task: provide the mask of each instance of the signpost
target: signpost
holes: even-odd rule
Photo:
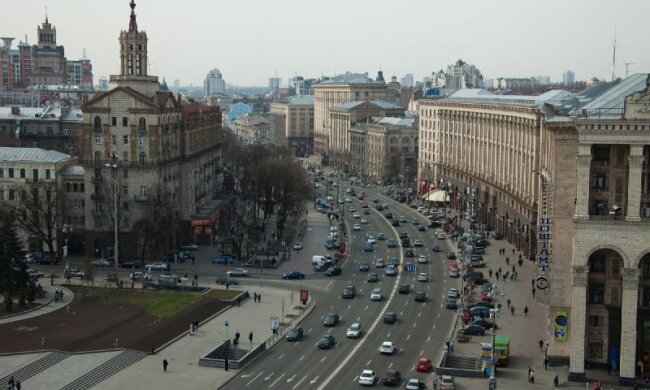
[[[224,324],[226,331],[226,339],[229,339],[229,335],[228,331],[229,327],[229,322],[230,321],[226,320],[225,319]]]

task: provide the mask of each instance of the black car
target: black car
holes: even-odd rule
[[[457,258],[455,254],[456,253],[450,252],[448,252],[447,255],[447,259],[450,260],[456,260]]]
[[[321,337],[318,343],[318,348],[321,349],[328,349],[333,346],[334,346],[335,342],[334,336],[330,334],[326,334],[322,336]]]
[[[408,238],[403,238],[401,241],[401,243],[402,247],[406,248],[410,247],[410,239]]]
[[[480,239],[476,241],[476,243],[477,245],[485,247],[490,245],[490,242],[486,239]]]
[[[332,313],[327,313],[324,318],[323,321],[323,325],[329,327],[334,326],[339,322],[339,318],[338,314]]]
[[[390,266],[398,266],[400,263],[399,259],[395,258],[397,257],[392,257],[394,258],[389,259],[388,264]]]
[[[388,219],[392,219],[393,217],[391,212],[389,212],[385,214],[385,218]],[[398,224],[397,226],[399,226],[399,221]]]
[[[137,263],[134,261],[126,261],[119,264],[120,268],[135,269],[140,268],[138,263]]]
[[[478,278],[470,281],[476,285],[480,286],[481,285],[490,283],[489,280],[482,278]]]
[[[297,271],[293,271],[285,273],[282,276],[283,279],[304,279],[305,275],[301,272]]]
[[[400,224],[399,220],[395,219],[391,221],[391,225],[395,227],[401,226],[400,225]]]
[[[408,236],[407,232],[400,232],[399,234],[399,238],[401,239],[408,238]]]
[[[476,307],[480,306],[490,308],[488,309],[492,309],[494,308],[494,304],[490,302],[484,301],[480,301],[468,306],[468,309],[471,309],[472,307]]]
[[[415,252],[411,249],[410,248],[405,250],[404,255],[406,257],[413,257],[415,256]]]
[[[339,275],[342,273],[342,269],[340,267],[336,266],[332,266],[325,271],[324,275],[327,276],[334,276]]]
[[[388,370],[382,380],[383,385],[390,386],[397,386],[401,381],[401,374],[399,371],[393,370]]]
[[[495,324],[493,322],[482,319],[477,319],[470,324],[473,325],[477,325],[481,326],[487,330],[492,329],[492,328]],[[498,326],[496,326],[495,329],[498,329]]]
[[[415,296],[414,298],[416,302],[425,302],[427,299],[426,293],[422,291],[417,291],[415,292]]]
[[[450,298],[449,297],[446,301],[446,305],[444,306],[448,309],[450,309],[454,310],[458,309],[458,305],[456,299]]]
[[[410,285],[406,284],[400,284],[398,288],[398,293],[401,294],[409,294],[410,292]]]
[[[391,239],[387,240],[387,247],[390,248],[395,248],[397,245],[395,240]]]
[[[297,327],[288,331],[286,336],[286,340],[289,341],[296,341],[300,340],[303,336],[303,330],[301,327]]]
[[[387,324],[393,324],[397,323],[397,314],[393,312],[386,312],[383,318],[383,322]]]
[[[368,271],[370,268],[369,263],[365,261],[361,261],[363,262],[359,262],[358,266],[358,270],[364,272]]]
[[[367,281],[370,282],[378,282],[379,278],[378,279],[378,274],[374,272],[370,272],[369,274],[368,272]]]
[[[466,326],[463,330],[463,334],[466,335],[478,335],[482,336],[485,335],[485,328],[479,325],[473,324],[471,324]]]
[[[342,290],[342,298],[347,299],[351,299],[355,298],[356,294],[356,290],[354,286],[352,285],[347,285],[349,286],[345,286]]]

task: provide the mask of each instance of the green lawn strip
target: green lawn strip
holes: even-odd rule
[[[213,289],[206,294],[207,296],[220,299],[233,299],[242,292],[237,290],[214,289]]]
[[[174,293],[170,293],[162,295],[161,299],[155,300],[148,304],[146,308],[147,313],[154,316],[169,317],[173,316],[179,311],[188,306],[201,299],[201,295],[197,294],[181,293],[182,294]]]

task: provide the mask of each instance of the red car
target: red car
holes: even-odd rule
[[[421,357],[416,365],[416,371],[421,372],[428,372],[431,370],[432,366],[431,360],[427,358],[423,357]]]
[[[451,270],[457,270],[459,269],[458,264],[454,263],[450,263],[448,266],[448,269]]]

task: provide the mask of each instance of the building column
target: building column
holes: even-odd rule
[[[586,266],[573,266],[573,280],[571,313],[570,314],[570,333],[571,345],[569,381],[585,382],[584,364],[585,360],[585,343],[586,321],[587,287],[588,270]]]
[[[639,268],[624,268],[622,276],[623,291],[622,296],[622,315],[621,334],[619,382],[622,384],[633,384],[635,378],[636,362],[637,320],[639,277]]]
[[[630,154],[628,158],[629,166],[627,196],[627,206],[626,221],[640,221],[640,201],[642,189],[642,165],[644,161],[643,149],[643,145],[630,145]]]
[[[580,219],[589,219],[589,197],[590,169],[592,157],[591,152],[591,144],[580,144],[578,148],[578,169],[575,218]]]

